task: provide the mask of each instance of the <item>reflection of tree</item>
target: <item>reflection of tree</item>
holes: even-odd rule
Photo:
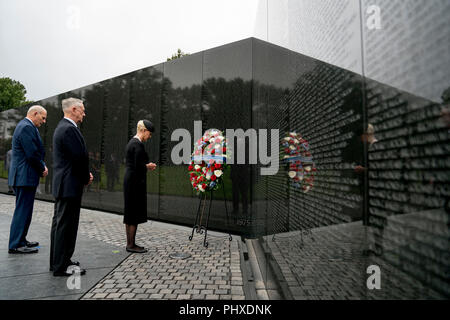
[[[146,145],[147,150],[154,161],[160,160],[160,164],[169,165],[171,145],[170,135],[173,129],[187,127],[193,129],[193,120],[203,120],[203,129],[212,128],[224,129],[229,128],[262,128],[277,127],[279,123],[274,126],[270,124],[268,119],[280,119],[279,109],[275,107],[266,109],[261,107],[261,104],[253,103],[252,99],[257,96],[257,100],[275,106],[282,100],[289,104],[290,92],[282,88],[237,78],[228,81],[223,78],[209,78],[188,87],[174,87],[170,79],[163,76],[162,65],[147,68],[72,91],[41,101],[44,106],[49,111],[47,125],[41,128],[47,151],[51,143],[53,131],[62,116],[61,101],[68,97],[77,97],[83,99],[87,116],[80,127],[82,131],[89,151],[101,153],[100,161],[102,165],[112,157],[123,165],[125,145],[134,134],[137,121],[145,118],[154,122],[158,133]],[[317,87],[317,82],[326,70],[316,70],[298,79],[302,87],[310,91],[310,95],[325,95],[324,90]],[[107,172],[103,166],[104,175],[112,176],[109,165]],[[248,176],[249,171],[246,167],[244,171],[237,176]],[[355,101],[352,97],[348,96],[348,101]]]
[[[0,113],[0,124],[1,122],[0,128],[1,132],[0,133],[0,156],[2,160],[6,153],[12,146],[12,138],[13,134],[18,122],[23,119],[26,115],[28,108],[27,106],[23,106],[15,109],[11,109]]]
[[[251,126],[251,91],[252,82],[238,78],[228,81],[222,78],[209,78],[204,81],[204,88],[202,120],[206,128],[216,128],[220,129],[231,128],[239,128],[246,129]]]

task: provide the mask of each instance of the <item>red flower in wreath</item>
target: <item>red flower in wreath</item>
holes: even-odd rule
[[[283,139],[281,144],[284,149],[284,162],[288,163],[289,170],[288,175],[292,182],[292,187],[299,188],[305,193],[312,189],[314,185],[314,174],[317,170],[314,163],[312,156],[309,150],[309,146],[308,142],[295,132],[291,132]]]
[[[202,138],[198,140],[194,146],[194,150],[191,163],[188,168],[193,189],[199,192],[203,192],[217,189],[223,176],[223,173],[226,168],[226,140],[220,131],[216,129],[211,129],[206,131]]]

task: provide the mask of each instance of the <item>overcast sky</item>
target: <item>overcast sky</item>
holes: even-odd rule
[[[148,66],[163,62],[180,48],[185,52],[193,53],[253,36],[258,3],[265,0],[83,0],[0,0],[0,77],[9,77],[24,84],[27,90],[27,100],[38,100]]]

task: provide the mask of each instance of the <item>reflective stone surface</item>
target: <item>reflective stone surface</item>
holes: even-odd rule
[[[278,266],[280,279],[288,284],[288,296],[299,299],[320,297],[385,299],[396,298],[441,298],[449,295],[449,211],[448,207],[450,171],[449,106],[436,103],[338,67],[260,40],[250,38],[130,73],[39,101],[48,111],[48,121],[40,130],[46,149],[49,177],[42,179],[37,198],[51,200],[51,143],[54,129],[62,116],[61,100],[72,95],[85,101],[86,117],[81,127],[89,152],[94,183],[85,190],[82,205],[122,214],[125,145],[135,133],[138,120],[145,118],[153,121],[156,131],[145,146],[152,162],[158,163],[158,169],[148,174],[148,218],[193,226],[199,209],[205,224],[209,213],[206,204],[199,206],[199,198],[190,185],[187,165],[174,161],[174,154],[189,159],[196,133],[193,121],[201,121],[200,136],[206,129],[241,129],[245,135],[234,142],[244,141],[245,164],[233,164],[224,174],[224,187],[213,193],[208,228],[260,239],[267,258]],[[25,107],[0,113],[1,155],[10,149],[13,130],[27,112]],[[367,268],[376,264],[391,276],[382,278],[386,291],[369,291],[366,285]],[[189,151],[185,154],[177,148],[181,141],[172,141],[172,135],[179,128],[188,133]],[[261,175],[270,165],[270,156],[280,162],[274,175]],[[0,169],[2,191],[7,192],[6,169],[3,164]],[[256,162],[249,162],[256,149]],[[235,149],[232,155],[235,161],[238,153]]]

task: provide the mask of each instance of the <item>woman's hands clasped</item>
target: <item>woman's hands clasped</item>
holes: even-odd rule
[[[147,169],[152,171],[156,169],[157,165],[155,163],[149,162],[151,163],[146,164]]]

